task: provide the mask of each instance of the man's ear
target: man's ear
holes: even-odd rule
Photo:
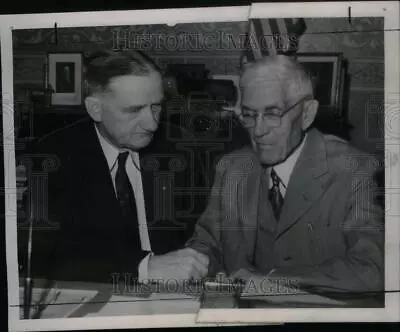
[[[313,99],[304,102],[304,106],[302,114],[302,128],[303,130],[307,130],[311,125],[314,121],[318,111],[319,103],[317,100]]]
[[[85,97],[85,106],[88,113],[92,119],[96,122],[101,122],[103,109],[102,104],[98,97],[89,96],[91,97]]]

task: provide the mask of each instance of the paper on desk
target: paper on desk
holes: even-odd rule
[[[99,311],[87,314],[85,317],[105,316],[124,315],[141,315],[164,314],[188,314],[197,313],[200,308],[200,301],[198,297],[193,296],[180,293],[153,293],[148,298],[118,295],[113,295],[103,307]]]
[[[346,302],[334,299],[317,294],[308,292],[300,288],[284,279],[276,278],[265,278],[258,276],[254,276],[250,279],[249,279],[244,287],[240,297],[243,300],[247,300],[258,301],[262,307],[262,302],[268,302],[269,304],[290,305],[297,305],[334,306],[346,305]]]
[[[243,293],[240,298],[244,300],[260,301],[259,305],[262,306],[263,301],[270,304],[286,305],[300,305],[325,306],[329,306],[333,307],[346,305],[346,302],[338,300],[333,299],[319,295],[310,293],[303,291],[291,289],[285,289],[278,293],[277,292],[271,293]]]

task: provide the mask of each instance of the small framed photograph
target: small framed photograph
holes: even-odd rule
[[[54,91],[52,95],[52,105],[82,105],[82,54],[78,53],[50,53],[48,56],[48,67],[49,83]]]
[[[341,99],[340,93],[342,89],[341,88],[342,78],[341,80],[342,72],[342,57],[340,53],[297,53],[297,60],[305,66],[309,70],[313,83],[315,95],[321,106],[335,109],[340,108],[339,104]]]

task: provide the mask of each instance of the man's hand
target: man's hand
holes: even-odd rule
[[[187,280],[191,279],[198,280],[207,275],[209,260],[207,256],[190,248],[186,248],[163,255],[154,256],[150,257],[148,267],[148,278],[154,280],[166,280],[170,279],[181,280]]]

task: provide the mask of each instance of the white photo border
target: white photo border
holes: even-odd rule
[[[53,28],[55,22],[59,28],[70,27],[111,26],[153,24],[165,24],[172,25],[180,23],[240,21],[248,21],[250,11],[252,18],[290,17],[295,13],[295,17],[348,17],[348,6],[352,6],[352,17],[385,17],[385,29],[397,29],[397,31],[385,31],[385,148],[399,156],[400,127],[394,111],[399,109],[400,84],[399,79],[399,6],[397,2],[387,2],[283,3],[257,4],[250,6],[156,10],[37,14],[0,16],[0,26],[3,108],[3,132],[5,179],[6,227],[6,253],[9,303],[19,303],[19,297],[17,248],[16,187],[15,160],[13,86],[13,64],[12,31],[19,29]],[[370,321],[394,321],[399,319],[399,293],[386,293],[386,307],[382,309],[251,309],[232,310],[228,309],[201,309],[198,315],[163,315],[51,319],[41,320],[19,320],[19,307],[9,308],[9,330],[14,331],[101,329],[145,328],[166,327],[211,326],[221,323],[231,324],[281,322]],[[394,203],[400,192],[400,173],[395,165],[390,165],[386,170],[385,185],[386,189],[385,202],[392,207],[390,214],[386,214],[386,245],[385,286],[388,291],[399,290],[399,242],[400,232],[398,220],[400,213],[400,205]]]

